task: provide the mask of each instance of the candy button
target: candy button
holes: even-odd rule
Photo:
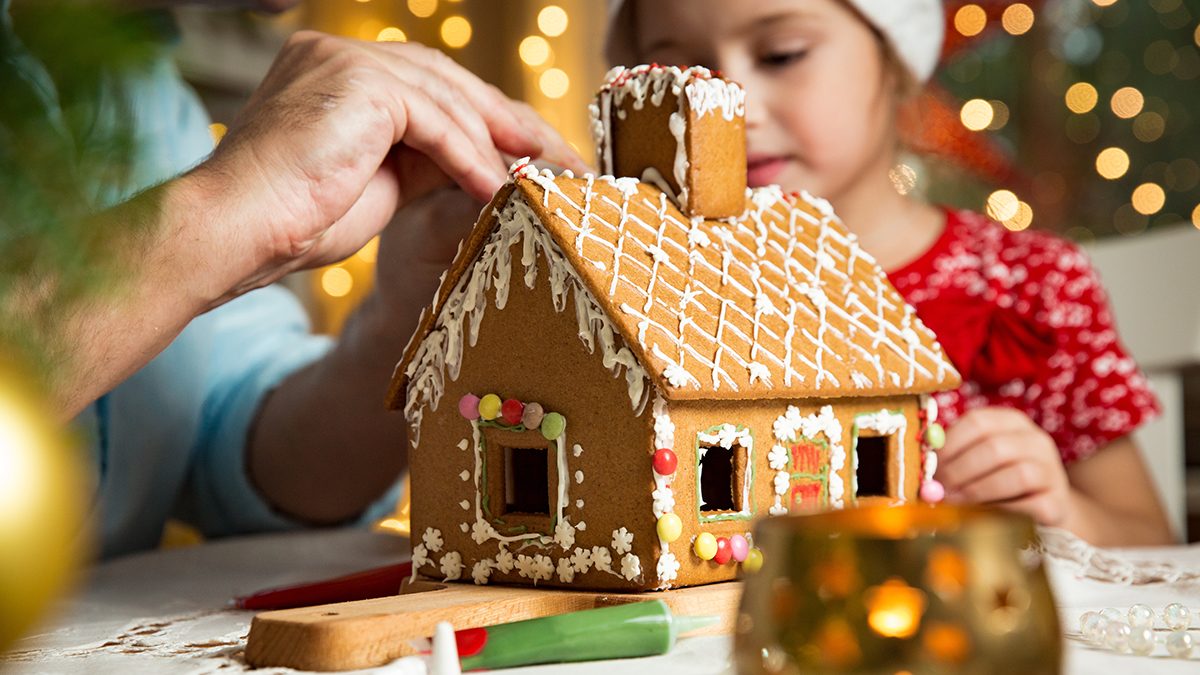
[[[717,550],[712,560],[718,564],[725,564],[732,558],[732,552],[729,538],[721,537],[717,539]]]
[[[521,423],[528,429],[537,429],[543,420],[544,415],[544,411],[541,405],[537,403],[529,403],[525,405],[521,419]]]
[[[710,533],[705,532],[696,537],[693,547],[694,553],[703,560],[712,560],[716,554],[718,549],[717,539]]]
[[[944,446],[945,440],[945,431],[941,424],[937,423],[928,424],[925,434],[926,441],[930,448],[934,450],[939,450]]]
[[[763,566],[763,555],[760,549],[756,548],[751,548],[748,552],[746,559],[742,566],[743,570],[749,573],[757,572]]]
[[[493,420],[497,418],[500,412],[501,404],[501,399],[496,394],[487,394],[480,399],[478,406],[479,417],[485,420]]]
[[[922,501],[933,504],[941,502],[945,496],[945,490],[943,485],[937,480],[929,480],[922,485],[919,492],[919,496]]]
[[[500,415],[503,421],[510,426],[514,426],[520,423],[523,415],[524,405],[519,401],[515,399],[509,399],[504,401],[501,407]]]
[[[560,413],[552,412],[546,414],[541,421],[540,428],[543,437],[548,440],[555,440],[562,434],[565,429],[566,422],[564,417]]]
[[[745,562],[749,551],[749,544],[746,538],[740,534],[734,534],[730,539],[730,545],[733,559],[738,562]]]
[[[679,538],[682,533],[682,521],[675,513],[665,513],[657,520],[657,532],[660,539],[668,543],[673,542]]]
[[[661,448],[655,451],[653,459],[653,468],[656,473],[663,476],[670,476],[676,471],[677,465],[677,457],[671,449],[665,448]]]
[[[478,418],[478,409],[480,400],[478,396],[468,393],[461,398],[458,405],[459,412],[465,418],[469,420],[474,420]]]

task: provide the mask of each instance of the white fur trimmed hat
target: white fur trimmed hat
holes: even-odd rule
[[[880,32],[913,76],[920,82],[925,82],[932,76],[940,56],[945,28],[942,0],[845,0],[858,11],[861,16]],[[615,40],[616,35],[632,37],[635,29],[630,2],[623,0],[608,0],[608,29],[605,39],[605,56],[614,64],[631,65],[636,59],[629,40]]]

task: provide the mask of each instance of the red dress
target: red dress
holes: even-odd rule
[[[946,211],[946,228],[929,250],[906,266],[888,273],[893,284],[935,334],[965,381],[958,390],[936,394],[943,422],[949,425],[968,410],[994,404],[1022,410],[1054,439],[1065,464],[1086,457],[1109,442],[1128,434],[1159,413],[1159,405],[1145,378],[1118,339],[1104,289],[1086,256],[1073,244],[1044,233],[1031,231],[1013,232],[982,215],[963,211]]]

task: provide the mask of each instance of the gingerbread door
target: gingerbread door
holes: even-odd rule
[[[803,438],[790,446],[791,463],[789,512],[799,512],[823,509],[828,506],[828,481],[829,477],[828,446],[823,442]]]

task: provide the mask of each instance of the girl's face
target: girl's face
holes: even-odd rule
[[[842,0],[764,0],[729,2],[725,0],[634,0],[636,51],[643,62],[707,66],[742,84],[747,92],[748,181],[753,186],[778,183],[788,190],[806,189],[837,203],[866,175],[889,169],[894,160],[894,78],[885,66],[880,39]]]

